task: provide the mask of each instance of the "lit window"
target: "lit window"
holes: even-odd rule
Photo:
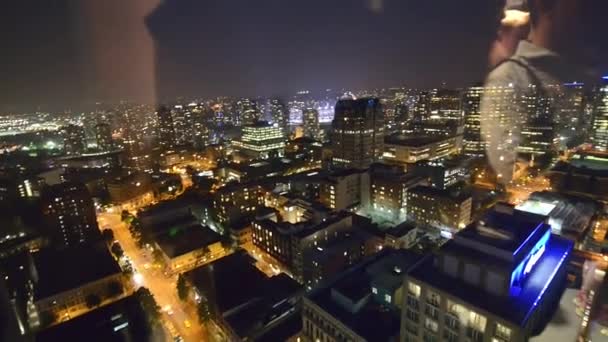
[[[410,282],[408,282],[408,290],[410,293],[411,294],[417,298],[420,296],[421,290],[420,286],[414,283]]]
[[[391,295],[387,294],[385,294],[384,298],[387,303],[391,303],[392,298]]]

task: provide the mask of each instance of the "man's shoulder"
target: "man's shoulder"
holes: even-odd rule
[[[518,86],[527,87],[531,82],[528,71],[523,61],[515,58],[510,59],[506,60],[496,67],[489,73],[485,83],[486,88],[487,86],[493,87],[503,86],[520,87]]]

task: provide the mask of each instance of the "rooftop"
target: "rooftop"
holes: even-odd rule
[[[385,231],[386,235],[390,235],[396,237],[402,237],[409,233],[411,231],[415,229],[416,229],[416,224],[412,222],[406,222],[403,222],[396,226],[392,227]]]
[[[90,282],[109,276],[120,273],[121,269],[102,241],[94,244],[84,244],[60,250],[45,249],[33,254],[34,264],[39,278],[36,286],[35,299],[38,300],[46,298],[68,290],[72,290]]]
[[[400,327],[400,316],[397,310],[377,304],[373,300],[369,300],[372,294],[370,284],[370,276],[365,272],[364,267],[377,258],[374,257],[340,274],[324,287],[313,290],[306,298],[342,323],[358,335],[369,341],[387,341],[398,335]],[[336,293],[357,304],[356,307],[348,307],[336,297]]]
[[[240,251],[226,256],[211,263],[195,269],[186,273],[186,277],[190,280],[197,289],[215,289],[215,303],[220,313],[225,313],[242,305],[265,296],[280,296],[286,293],[294,292],[299,289],[299,285],[289,278],[285,279],[282,275],[269,278],[262,272],[255,267],[255,260],[244,251]],[[273,286],[278,283],[281,286]]]
[[[487,245],[509,253],[515,254],[520,247],[530,239],[535,232],[545,231],[549,228],[545,223],[545,217],[538,215],[516,211],[513,214],[495,211],[490,211],[479,221],[471,224],[459,232],[455,237],[455,241],[460,241],[464,239],[475,241],[484,245]]]
[[[429,272],[434,269],[433,256],[428,256],[410,272],[409,277],[427,284],[436,289],[465,301],[480,309],[498,316],[505,320],[520,326],[524,325],[543,297],[548,287],[555,283],[557,271],[562,268],[573,247],[571,242],[558,236],[552,236],[547,245],[545,253],[536,265],[524,284],[519,296],[497,296],[486,293],[481,294],[478,287],[465,283],[463,280],[449,276],[440,272]]]
[[[413,193],[426,195],[438,198],[442,198],[451,199],[458,201],[463,201],[471,197],[468,192],[453,188],[441,189],[433,187],[428,186],[418,185],[408,190],[408,193]]]
[[[144,314],[136,297],[133,295],[96,309],[90,312],[55,326],[45,329],[36,335],[36,341],[43,342],[68,341],[89,341],[93,342],[100,341],[105,341],[125,342],[145,339],[145,333],[142,335],[144,328],[141,323],[143,322],[142,318]]]
[[[385,137],[385,143],[388,144],[403,146],[408,147],[421,147],[442,141],[447,139],[450,137],[439,137],[417,136],[408,136],[399,134],[397,135],[393,135]]]
[[[372,278],[372,284],[376,285],[385,289],[396,289],[402,285],[404,276],[408,270],[415,266],[419,262],[423,259],[424,255],[414,253],[408,250],[400,249],[398,250],[386,252],[386,256],[377,259],[377,261],[371,264],[366,269],[366,273]]]
[[[162,250],[169,258],[173,258],[215,243],[221,241],[221,236],[217,233],[209,228],[199,224],[189,225],[190,226],[172,228],[156,236],[155,239],[157,243]]]

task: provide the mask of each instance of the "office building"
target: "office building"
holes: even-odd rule
[[[442,190],[426,186],[417,186],[407,191],[406,215],[412,220],[423,226],[437,228],[447,233],[454,232],[463,228],[470,223],[472,207],[472,197],[465,191],[455,188],[450,188]]]
[[[340,212],[327,217],[320,222],[309,221],[293,224],[286,222],[277,222],[268,219],[255,221],[252,226],[252,240],[254,245],[272,256],[285,266],[290,269],[295,279],[310,288],[339,271],[353,265],[363,257],[378,250],[373,250],[372,239],[367,230],[372,224],[368,219],[346,212]]]
[[[319,113],[317,109],[311,108],[304,109],[302,114],[303,120],[304,136],[314,139],[319,139],[321,130],[319,122]]]
[[[545,94],[538,90],[534,90],[526,93],[520,94],[519,103],[524,112],[522,114],[526,119],[521,129],[521,140],[517,150],[521,156],[534,160],[537,156],[541,156],[556,150],[558,145],[556,130],[558,128],[556,120],[558,119],[555,108],[562,103],[559,93],[555,94],[551,93]]]
[[[171,110],[175,135],[175,145],[181,145],[192,144],[194,140],[195,119],[198,115],[193,112],[194,107],[187,105],[178,104],[173,106]]]
[[[63,146],[65,154],[70,155],[77,155],[81,154],[85,152],[86,148],[85,132],[83,127],[71,124],[66,126],[62,127],[61,132],[63,139]]]
[[[411,167],[414,163],[425,160],[434,160],[446,157],[460,153],[462,144],[462,135],[443,137],[414,137],[402,135],[393,135],[386,138],[384,148],[383,159],[387,164],[399,165],[405,168]]]
[[[380,160],[383,152],[384,140],[384,121],[383,112],[379,100],[374,98],[364,98],[356,100],[348,99],[340,99],[336,105],[334,119],[332,122],[332,130],[331,137],[333,153],[332,162],[335,167],[342,168],[364,168],[368,167],[373,163]]]
[[[266,159],[283,156],[285,144],[285,138],[281,127],[264,121],[259,121],[254,124],[243,126],[241,138],[232,142],[234,149],[246,156],[252,159]]]
[[[407,273],[403,285],[404,300],[401,324],[401,341],[526,341],[539,333],[557,309],[566,284],[566,269],[573,244],[567,240],[551,234],[551,229],[542,216],[502,208],[493,210],[479,221],[472,224],[455,235],[453,239],[444,244],[436,254],[428,256]]]
[[[402,168],[395,166],[388,167],[383,164],[374,164],[370,170],[370,182],[371,186],[370,193],[370,208],[374,215],[378,215],[395,223],[400,223],[406,219],[406,209],[407,191],[411,188],[424,183],[424,179],[404,172]]]
[[[343,210],[350,210],[363,209],[369,207],[369,195],[370,189],[369,172],[366,170],[346,169],[333,172],[327,176],[321,184],[319,200],[322,204],[331,209],[336,211]]]
[[[608,152],[608,86],[604,86],[597,91],[595,102],[596,102],[595,106],[593,122],[591,134],[591,141],[595,150],[604,152]]]
[[[267,105],[269,112],[269,120],[272,124],[276,124],[283,129],[284,133],[288,133],[289,123],[289,113],[285,105],[281,100],[277,99],[272,99],[268,101]]]
[[[467,156],[480,158],[484,156],[486,151],[486,144],[481,134],[481,100],[483,96],[485,96],[483,87],[470,87],[465,90],[463,95],[462,106],[464,117],[463,152]]]
[[[76,245],[96,239],[99,234],[95,209],[93,201],[89,192],[83,184],[67,182],[49,186],[43,190],[41,197],[41,208],[46,227],[53,242],[57,247],[64,247]]]
[[[257,122],[262,119],[260,110],[259,110],[257,102],[255,100],[244,98],[237,101],[236,105],[237,117],[237,125],[244,126],[253,125]]]
[[[230,184],[220,189],[213,195],[214,220],[225,228],[230,227],[231,225],[247,215],[253,215],[264,203],[264,189],[259,185],[256,184],[239,183],[235,184]]]
[[[157,111],[158,127],[158,134],[159,144],[162,148],[167,149],[172,148],[176,143],[176,135],[172,112],[169,108],[165,106],[161,106]]]
[[[102,151],[110,151],[114,149],[114,145],[113,143],[111,126],[106,123],[98,123],[95,127],[95,134],[96,138],[97,148]]]

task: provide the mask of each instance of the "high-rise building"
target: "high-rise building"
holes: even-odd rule
[[[483,157],[485,154],[486,144],[481,135],[481,109],[481,99],[484,94],[484,87],[470,87],[464,91],[462,104],[462,108],[465,121],[463,139],[463,153],[468,156],[473,157]]]
[[[378,98],[363,98],[359,99],[345,99],[339,100],[336,106],[334,119],[332,123],[332,131],[331,138],[333,146],[333,155],[332,162],[335,167],[344,168],[366,168],[381,158],[383,152],[384,138],[384,123],[383,112]]]
[[[403,304],[401,326],[401,341],[527,341],[544,327],[549,317],[553,316],[566,285],[568,259],[573,247],[572,242],[552,234],[544,216],[504,209],[496,209],[458,233],[436,253],[429,255],[406,273],[403,285]]]
[[[192,110],[192,107],[179,104],[175,105],[171,111],[173,121],[175,136],[175,144],[180,145],[192,144],[194,137],[195,115]]]
[[[253,159],[265,159],[283,156],[285,144],[283,130],[277,125],[273,125],[263,121],[259,121],[254,124],[244,126],[242,130],[242,135],[241,139],[232,142],[235,149],[239,150],[240,152]]]
[[[525,120],[521,132],[521,140],[517,149],[519,156],[533,158],[536,156],[544,155],[551,151],[555,150],[557,146],[556,123],[557,116],[555,112],[557,107],[561,104],[558,94],[543,92],[537,90],[520,94],[519,99],[520,108],[523,110],[522,116]]]
[[[285,105],[281,100],[277,99],[272,99],[268,101],[267,106],[269,113],[269,119],[271,123],[276,124],[284,130],[284,132],[287,132],[289,123],[289,117],[287,109]]]
[[[170,148],[174,146],[176,142],[176,136],[175,129],[172,112],[167,106],[162,106],[157,110],[158,122],[159,145],[163,148]]]
[[[319,139],[320,135],[319,113],[317,109],[311,108],[305,108],[302,113],[304,132],[304,136],[306,136],[315,139]]]
[[[95,127],[95,131],[97,146],[99,150],[105,151],[109,151],[113,149],[112,131],[110,125],[107,123],[98,123]]]
[[[254,125],[257,121],[261,120],[261,114],[256,101],[251,99],[243,98],[238,101],[237,103],[238,121],[237,125]]]
[[[42,213],[51,238],[56,246],[61,246],[66,247],[72,245],[76,245],[96,238],[99,234],[95,209],[91,195],[84,185],[77,183],[66,182],[50,186],[44,189],[41,198]]]
[[[596,102],[593,121],[591,141],[595,150],[607,152],[608,150],[608,86],[604,86],[597,91],[596,98]]]
[[[84,153],[86,148],[85,133],[83,127],[72,124],[62,127],[62,131],[64,146],[64,152],[69,155],[78,155]]]

